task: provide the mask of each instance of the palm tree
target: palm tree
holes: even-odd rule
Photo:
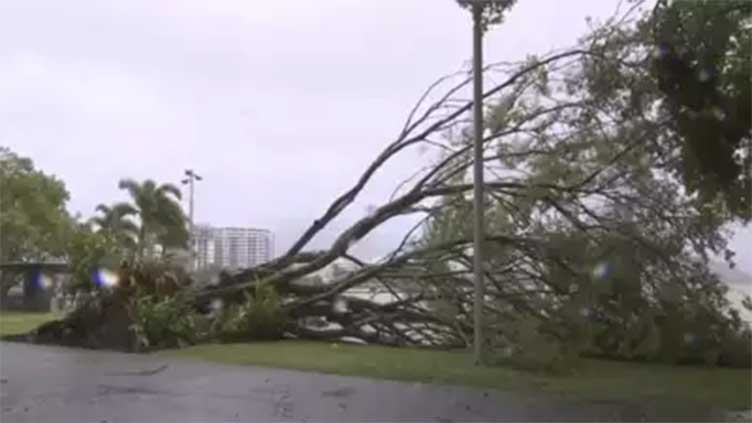
[[[137,214],[138,210],[128,203],[121,202],[110,206],[104,204],[100,204],[96,207],[96,211],[102,214],[94,217],[90,220],[98,229],[98,231],[102,232],[113,239],[121,243],[128,249],[134,249],[139,231],[138,225],[128,218]]]
[[[141,226],[138,233],[139,255],[143,255],[145,248],[153,248],[155,243],[159,243],[163,248],[174,247],[186,247],[189,238],[185,215],[180,204],[181,192],[175,185],[169,184],[158,185],[155,181],[148,179],[140,183],[132,179],[124,179],[119,182],[119,188],[127,191],[131,197],[141,220]]]

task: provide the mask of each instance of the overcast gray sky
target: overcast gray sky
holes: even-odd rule
[[[230,0],[131,0],[123,2],[67,0],[7,0],[0,3],[0,144],[32,158],[38,167],[63,179],[71,193],[70,210],[88,216],[97,204],[126,199],[116,186],[122,176],[178,183],[184,168],[192,167],[206,179],[197,186],[196,220],[219,226],[250,226],[270,228],[277,234],[278,254],[353,181],[381,148],[395,136],[414,101],[435,78],[463,67],[470,55],[470,18],[453,0],[300,0],[278,1]],[[519,0],[503,26],[495,28],[485,41],[487,60],[515,60],[573,43],[586,31],[585,16],[606,17],[615,10],[616,0]],[[325,247],[336,231],[366,212],[369,205],[384,201],[397,180],[421,164],[420,155],[405,156],[378,177],[355,206],[313,244]],[[404,230],[406,222],[394,222],[365,239],[356,248],[366,257],[379,256]],[[735,240],[741,268],[752,273],[752,253],[743,258],[742,248],[752,252],[752,233],[748,229]]]

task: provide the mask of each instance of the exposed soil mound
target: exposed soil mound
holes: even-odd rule
[[[139,351],[138,343],[131,328],[133,323],[127,298],[117,294],[91,298],[64,319],[46,323],[27,336],[27,340],[34,343],[53,344],[98,349],[106,349],[122,351]]]

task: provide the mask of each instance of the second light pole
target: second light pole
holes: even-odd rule
[[[473,357],[476,365],[483,364],[484,358],[483,350],[484,330],[483,312],[485,300],[485,288],[483,266],[484,260],[483,249],[485,228],[483,203],[484,195],[483,150],[483,136],[484,132],[483,115],[483,34],[484,29],[483,16],[485,8],[490,5],[498,5],[511,4],[514,0],[457,0],[461,5],[471,9],[473,20],[473,117],[474,137],[473,160],[473,212],[474,216],[473,241],[474,304],[473,309]]]
[[[182,184],[189,184],[189,246],[191,262],[191,269],[196,271],[196,263],[194,239],[194,181],[202,181],[202,177],[197,174],[191,169],[185,170],[186,179],[181,180]]]
[[[473,112],[474,136],[474,165],[473,172],[474,178],[473,195],[474,217],[473,244],[474,256],[473,268],[474,272],[474,360],[476,364],[483,364],[483,313],[485,289],[483,270],[484,215],[483,205],[484,187],[483,162],[483,81],[482,16],[485,5],[481,2],[473,2],[472,6],[473,24]]]

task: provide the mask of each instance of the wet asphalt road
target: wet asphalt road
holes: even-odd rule
[[[535,400],[498,392],[411,383],[404,383],[243,366],[229,366],[184,359],[3,342],[0,346],[0,401],[2,422],[96,422],[101,423],[140,422],[216,422],[317,421],[337,422],[364,421],[432,421],[437,422],[506,420],[524,421],[640,419],[639,415],[624,415],[623,407]]]

